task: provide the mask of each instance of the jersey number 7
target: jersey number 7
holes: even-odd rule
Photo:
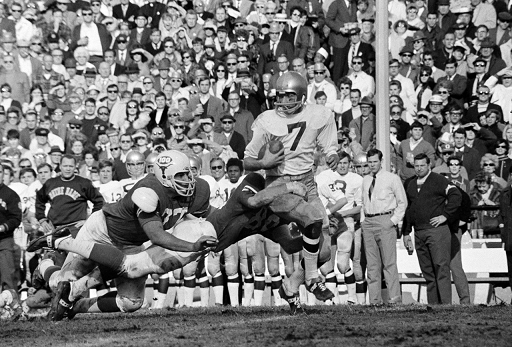
[[[288,133],[291,134],[292,132],[296,132],[296,136],[294,141],[290,149],[291,151],[295,151],[298,145],[300,140],[304,133],[306,129],[306,124],[305,120],[300,122],[295,123],[291,124],[288,124]]]

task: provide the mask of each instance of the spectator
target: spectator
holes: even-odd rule
[[[423,140],[423,125],[416,121],[411,126],[411,137],[401,142],[398,151],[398,161],[399,167],[397,168],[400,178],[404,181],[414,176],[414,158],[421,153],[426,155],[428,157],[432,167],[434,164],[434,160],[435,150],[431,144]]]

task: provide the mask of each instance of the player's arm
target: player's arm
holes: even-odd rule
[[[193,243],[182,240],[165,231],[161,217],[157,211],[159,200],[158,196],[152,189],[143,187],[135,190],[132,196],[132,200],[138,208],[137,213],[138,220],[144,231],[153,244],[170,250],[188,252],[194,252],[199,251],[216,244],[216,239],[212,237],[202,237]]]
[[[337,165],[339,161],[339,157],[337,153],[337,145],[338,147],[337,138],[337,131],[335,122],[333,117],[330,117],[326,124],[322,127],[317,137],[318,146],[319,146],[321,150],[326,156],[326,162],[330,168],[330,169],[335,170]]]
[[[264,155],[261,159],[258,159],[258,155],[261,148],[270,140],[267,134],[258,120],[253,123],[252,129],[253,131],[253,136],[244,153],[244,167],[246,171],[257,171],[263,169],[270,169],[276,167],[284,161],[284,149],[274,154],[271,153],[268,147],[267,148]]]
[[[250,194],[243,196],[247,197],[241,202],[247,207],[256,209],[269,204],[274,201],[278,197],[290,193],[304,197],[306,195],[307,191],[306,187],[301,183],[295,182],[291,182],[284,184],[267,188],[266,188],[258,192],[252,187],[248,185],[244,187],[243,192]]]
[[[87,186],[87,199],[93,203],[93,208],[92,213],[93,213],[101,209],[105,203],[105,201],[102,195],[99,191],[99,189],[93,186],[91,181],[91,183]]]
[[[329,215],[339,211],[342,207],[346,205],[348,201],[346,197],[343,197],[335,202],[334,204],[331,204],[326,207],[326,211],[328,214]]]

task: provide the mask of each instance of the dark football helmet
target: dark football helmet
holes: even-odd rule
[[[296,72],[285,72],[281,77],[279,77],[276,83],[276,100],[275,104],[278,115],[285,117],[295,114],[302,108],[307,98],[307,83],[306,79]],[[289,94],[294,93],[295,97]]]

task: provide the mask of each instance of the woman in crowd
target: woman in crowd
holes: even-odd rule
[[[25,114],[29,110],[34,110],[39,117],[45,116],[48,112],[47,105],[46,107],[46,102],[43,97],[43,89],[38,83],[32,86],[30,93],[30,97],[29,102],[27,106],[24,110]]]
[[[138,67],[141,75],[146,76],[150,76],[150,71],[148,61],[151,61],[154,57],[139,44],[135,44],[130,51],[130,55],[133,61]]]
[[[503,139],[498,139],[495,146],[495,153],[498,159],[498,164],[495,170],[495,174],[504,179],[504,180],[508,180],[509,175],[509,171],[512,166],[512,159],[508,156],[509,150],[509,145],[507,141]]]
[[[425,66],[421,66],[418,76],[416,91],[417,103],[417,109],[420,110],[426,109],[432,96],[434,87],[435,87],[435,83],[432,77],[432,68]]]
[[[225,64],[221,62],[222,63],[218,63],[214,69],[214,77],[215,81],[212,85],[213,95],[217,97],[218,98],[222,99],[222,93],[227,82],[226,75],[227,77],[227,68]]]
[[[73,53],[74,57],[76,61],[76,65],[77,75],[84,75],[86,70],[88,69],[92,69],[96,72],[97,71],[95,66],[91,63],[89,61],[90,56],[89,53],[85,47],[79,46],[81,47],[77,47]]]

